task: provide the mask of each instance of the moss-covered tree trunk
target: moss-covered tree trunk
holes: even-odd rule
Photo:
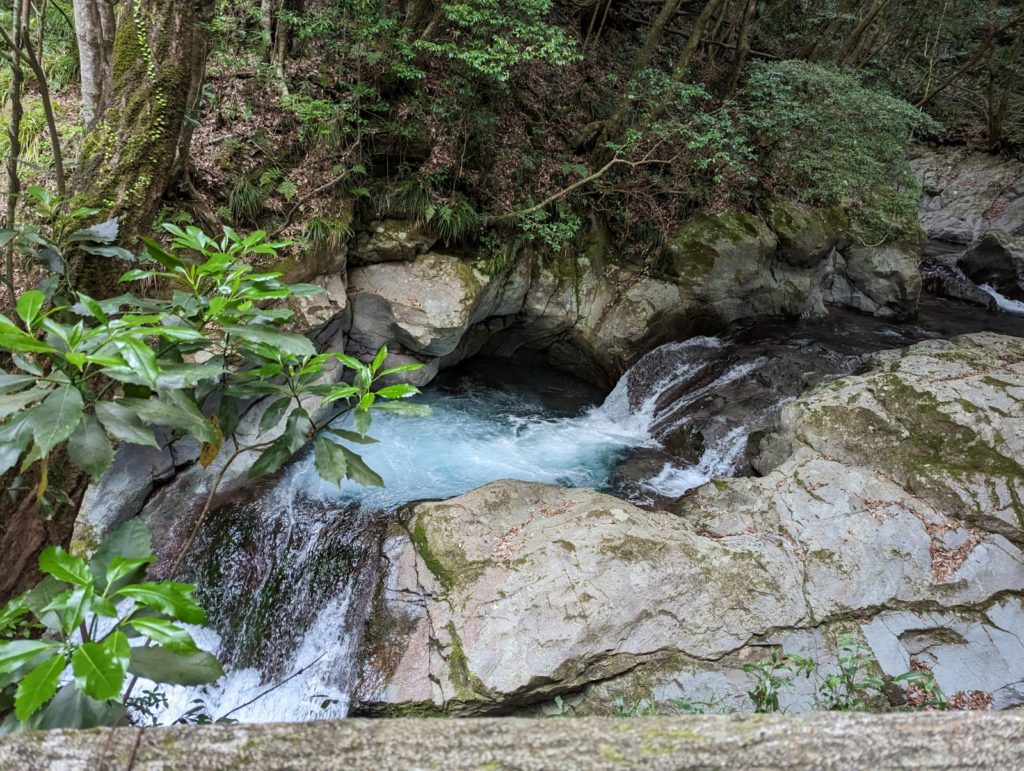
[[[205,20],[212,7],[212,0],[128,0],[120,4],[112,60],[112,92],[99,119],[86,137],[75,181],[76,191],[83,194],[89,204],[102,208],[104,215],[119,217],[122,243],[130,247],[151,225],[169,182],[187,130],[186,118],[199,85],[192,80],[202,77],[203,68],[196,61],[206,56]],[[118,267],[94,257],[78,266],[78,284],[85,290],[102,296],[114,289]]]

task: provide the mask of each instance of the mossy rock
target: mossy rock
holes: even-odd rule
[[[847,217],[841,208],[816,209],[791,201],[773,201],[763,208],[766,220],[778,239],[778,257],[795,267],[811,267],[825,257],[844,240],[849,224]]]

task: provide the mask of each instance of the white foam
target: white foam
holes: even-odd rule
[[[1014,300],[1003,295],[990,285],[984,284],[980,287],[993,298],[1000,309],[1006,312],[1015,314],[1024,315],[1024,302]]]

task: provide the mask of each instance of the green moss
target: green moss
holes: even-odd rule
[[[416,519],[410,535],[419,555],[428,569],[441,584],[450,591],[455,585],[455,575],[431,549],[424,524],[421,517]]]
[[[446,627],[450,640],[449,650],[447,658],[449,677],[455,689],[455,695],[447,701],[455,701],[464,703],[473,701],[490,700],[487,689],[476,675],[470,670],[461,639],[453,621],[449,621]]]
[[[612,555],[621,561],[629,563],[646,562],[656,563],[669,548],[666,542],[626,534],[617,539],[606,538],[602,542],[600,549],[601,553]]]

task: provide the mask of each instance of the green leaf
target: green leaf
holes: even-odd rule
[[[25,721],[56,694],[59,682],[60,676],[66,667],[67,663],[63,655],[56,654],[45,659],[23,678],[19,684],[15,696],[15,713],[18,720]]]
[[[114,632],[102,643],[89,642],[81,645],[72,654],[71,663],[77,685],[89,696],[100,701],[119,699],[124,681],[130,649],[127,639],[122,632]]]
[[[119,402],[102,401],[95,404],[96,416],[110,434],[119,440],[131,444],[159,447],[153,432],[143,424],[139,416],[133,411]]]
[[[18,393],[0,396],[0,419],[18,412],[28,405],[40,400],[46,396],[53,390],[48,384],[47,386],[35,388]]]
[[[0,674],[11,672],[29,662],[41,653],[61,648],[61,644],[56,642],[40,640],[15,640],[13,641],[0,641]]]
[[[143,256],[152,259],[168,270],[173,270],[184,267],[185,263],[180,259],[162,247],[159,243],[152,239],[147,237],[139,237],[145,247]]]
[[[12,599],[2,608],[0,608],[0,636],[19,619],[28,613],[28,609],[25,603],[24,596],[19,596]]]
[[[16,311],[18,315],[28,328],[31,328],[40,311],[45,303],[46,299],[42,292],[33,289],[24,292],[18,299],[16,305]]]
[[[256,479],[276,471],[294,454],[284,437],[278,437],[259,457],[253,464],[248,473],[248,479]]]
[[[292,400],[292,397],[283,397],[271,403],[260,418],[259,429],[259,434],[263,434],[277,426]]]
[[[102,324],[107,324],[108,319],[99,302],[92,298],[82,293],[78,293],[78,298],[80,303],[88,312],[94,318]]]
[[[427,405],[403,403],[404,402],[382,402],[373,404],[373,409],[376,410],[393,414],[404,417],[414,417],[418,418],[427,417],[432,414],[432,409]]]
[[[383,364],[386,359],[388,354],[388,350],[386,346],[382,346],[378,352],[370,365],[370,369],[375,374]]]
[[[5,348],[15,352],[57,353],[56,349],[44,342],[37,339],[32,335],[16,327],[8,321],[4,320],[0,316],[0,348]]]
[[[121,556],[115,556],[111,561],[106,573],[106,578],[107,582],[114,584],[125,578],[136,574],[140,568],[155,561],[156,557],[152,555],[143,557],[128,559]]]
[[[410,384],[395,384],[380,389],[375,392],[377,397],[388,399],[402,399],[410,397],[420,393],[420,389]]]
[[[330,433],[351,442],[366,445],[379,443],[376,439],[347,430],[335,428],[326,428],[326,432]]]
[[[360,390],[352,386],[345,385],[332,388],[324,397],[324,404],[328,404],[343,399],[348,399],[359,394]]]
[[[24,413],[9,421],[6,425],[0,426],[0,474],[3,474],[15,466],[31,440],[32,434],[28,421],[31,413]]]
[[[347,468],[347,476],[351,479],[359,484],[368,486],[383,487],[384,483],[383,479],[364,462],[361,457],[348,449],[339,445],[346,458]]]
[[[4,394],[21,389],[36,383],[36,377],[29,375],[20,375],[0,374],[0,394]]]
[[[347,464],[345,455],[340,445],[321,435],[317,437],[314,443],[314,451],[315,467],[321,478],[340,486],[341,482],[347,475]]]
[[[72,463],[93,477],[99,477],[111,466],[114,454],[113,447],[105,431],[94,417],[86,414],[68,440],[68,456]]]
[[[172,651],[180,653],[194,652],[199,650],[191,635],[184,629],[165,619],[147,618],[136,618],[131,620],[130,625],[142,635]]]
[[[51,575],[58,580],[78,586],[86,586],[92,584],[92,576],[85,561],[78,557],[68,554],[62,547],[52,546],[45,549],[39,557],[39,567],[41,572]]]
[[[129,670],[132,674],[161,683],[181,685],[199,685],[213,682],[223,676],[224,671],[216,657],[205,651],[197,651],[186,653],[178,653],[159,646],[132,648]]]
[[[52,600],[49,604],[42,609],[44,613],[53,613],[59,621],[59,631],[66,635],[70,635],[81,623],[91,603],[93,595],[92,586],[87,586],[63,592]]]
[[[356,431],[360,434],[365,434],[369,431],[372,421],[370,413],[365,409],[361,407],[356,407],[353,411],[353,420]]]
[[[130,598],[140,605],[157,609],[177,620],[193,624],[202,624],[205,620],[205,613],[189,596],[194,589],[192,585],[170,582],[149,582],[141,584],[133,584],[117,589],[116,595]]]
[[[310,340],[304,336],[282,332],[273,327],[255,324],[244,325],[233,325],[227,324],[222,327],[225,332],[244,341],[266,345],[282,353],[299,357],[314,356],[316,352],[314,347]]]
[[[26,605],[41,623],[49,629],[55,631],[62,631],[63,626],[61,617],[56,613],[47,609],[52,602],[67,591],[65,584],[51,576],[47,576],[24,595]]]
[[[73,728],[82,729],[113,725],[126,715],[125,710],[121,705],[93,699],[76,687],[75,683],[68,683],[61,688],[53,699],[39,715],[39,720],[34,727],[43,730],[63,728]]]
[[[422,363],[414,362],[416,363],[407,363],[383,370],[376,375],[378,379],[389,375],[394,374],[418,370],[424,367]]]
[[[116,340],[115,344],[125,360],[133,370],[144,378],[146,382],[152,385],[156,384],[160,371],[155,352],[141,340],[131,337]]]
[[[83,400],[80,392],[74,386],[66,385],[57,388],[34,410],[30,421],[36,446],[44,456],[49,454],[52,449],[69,437],[83,416]]]
[[[123,406],[132,410],[143,420],[153,424],[183,431],[204,442],[212,442],[216,440],[216,436],[210,424],[194,404],[185,397],[175,399],[173,404],[169,402],[170,395],[178,392],[168,391],[161,395],[169,401],[153,399],[124,398],[118,402]]]
[[[89,564],[90,570],[95,578],[97,588],[101,591],[105,590],[108,582],[107,576],[115,559],[130,560],[145,560],[154,554],[149,528],[141,519],[136,518],[126,522],[108,535],[93,556]]]
[[[117,217],[112,217],[103,222],[97,224],[90,227],[78,230],[72,233],[67,239],[72,242],[84,242],[113,243],[117,240],[119,228]]]

